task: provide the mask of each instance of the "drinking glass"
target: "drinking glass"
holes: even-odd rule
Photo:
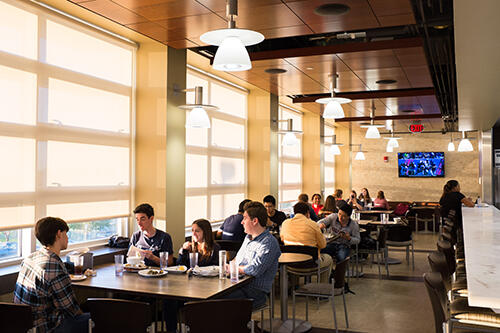
[[[381,216],[381,220],[383,224],[389,223],[388,222],[389,218],[389,214],[385,213],[382,213]]]
[[[238,268],[239,268],[237,263],[236,260],[232,260],[230,263],[230,281],[233,282],[238,282],[239,280]]]
[[[121,276],[123,275],[124,265],[124,255],[116,255],[114,256],[115,262],[115,275],[117,276]]]
[[[193,268],[193,270],[195,266],[198,265],[198,252],[193,252],[195,253],[189,253],[189,256],[190,268]]]
[[[220,250],[219,253],[219,279],[225,279],[225,266],[227,258],[227,252],[224,250]]]
[[[83,273],[83,269],[84,257],[79,255],[80,256],[72,256],[70,257],[70,261],[73,262],[74,266],[74,274],[77,275],[82,275]]]
[[[168,264],[168,259],[169,253],[167,252],[160,252],[159,254],[160,262],[160,266],[161,270],[165,270],[167,268]]]

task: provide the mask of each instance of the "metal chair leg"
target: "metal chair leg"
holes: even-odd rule
[[[345,319],[346,323],[346,327],[349,328],[348,316],[348,312],[347,312],[345,296],[345,292],[343,289],[342,294],[344,307]]]
[[[414,247],[414,243],[412,238],[411,244],[412,258],[412,270],[415,270],[415,263],[414,258],[415,260],[414,256],[415,258]]]
[[[332,308],[334,320],[335,329],[336,333],[338,333],[338,326],[337,322],[335,306],[334,298],[334,294],[333,285],[332,287],[332,294],[331,298]]]
[[[305,305],[306,311],[306,321],[308,321],[308,296],[306,296],[306,301]]]
[[[293,325],[292,329],[293,327],[292,333],[295,329],[295,325],[296,311],[295,295],[295,291],[293,291],[292,294],[292,305],[293,321]]]
[[[378,271],[379,279],[381,279],[381,275],[380,262],[380,253],[381,252],[377,251],[377,261]]]

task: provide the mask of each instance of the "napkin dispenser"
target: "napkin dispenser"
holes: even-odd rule
[[[66,260],[65,264],[66,268],[70,274],[74,274],[74,263],[72,262],[71,261],[70,257],[76,255],[84,256],[83,257],[83,271],[84,273],[86,269],[93,269],[93,253],[91,252],[80,253],[77,251],[73,251],[67,254],[66,256]]]

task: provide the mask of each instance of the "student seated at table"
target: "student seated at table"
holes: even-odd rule
[[[341,236],[334,241],[329,243],[325,248],[321,250],[321,253],[327,253],[338,262],[342,261],[349,255],[351,246],[359,243],[360,239],[359,226],[356,221],[351,220],[352,207],[343,203],[338,206],[339,212],[331,214],[325,218],[318,221],[320,229],[330,228],[334,234],[338,234]]]
[[[17,280],[14,293],[14,303],[30,305],[32,309],[36,331],[41,333],[50,332],[61,333],[65,332],[72,333],[87,332],[90,315],[82,312],[72,289],[70,277],[60,257],[60,252],[66,249],[68,244],[68,234],[69,228],[64,220],[53,217],[44,217],[35,224],[35,235],[42,245],[41,249],[31,254],[23,260]]]
[[[323,206],[321,203],[321,196],[319,193],[315,193],[312,197],[312,207],[317,216],[319,212],[323,207]]]
[[[364,206],[364,205],[358,198],[357,200],[357,195],[355,191],[353,189],[350,194],[350,196],[347,201],[347,204],[351,206],[354,209],[363,210]]]
[[[243,242],[244,236],[245,238],[245,233],[241,222],[243,218],[243,214],[244,210],[243,208],[246,203],[252,200],[246,199],[239,203],[238,213],[230,216],[224,220],[222,225],[217,232],[217,236],[224,240],[228,240],[232,241]]]
[[[322,209],[319,211],[318,218],[321,219],[329,215],[338,211],[335,198],[331,195],[328,195],[326,199],[325,198],[325,203]]]
[[[384,192],[382,191],[378,191],[377,198],[374,199],[373,204],[374,207],[384,210],[389,210],[390,208],[388,202],[385,198]]]
[[[320,263],[320,267],[323,271],[323,268],[329,267],[321,277],[321,282],[328,282],[329,275],[332,269],[333,261],[329,254],[318,252],[322,249],[326,247],[326,240],[317,223],[313,221],[309,218],[309,208],[307,204],[302,202],[299,202],[294,205],[294,217],[285,221],[282,226],[280,237],[285,245],[296,245],[317,247]]]
[[[190,266],[189,253],[198,253],[198,266],[202,266],[219,265],[219,256],[220,246],[216,243],[215,243],[210,222],[205,219],[198,219],[192,223],[192,241],[185,242],[179,251],[179,257],[177,261],[177,265],[184,265],[188,267]]]
[[[366,207],[367,204],[371,204],[372,202],[372,200],[370,196],[369,192],[367,188],[362,188],[361,192],[358,198],[358,199],[363,205],[363,207]]]
[[[234,260],[238,263],[240,274],[246,274],[254,277],[251,282],[222,297],[234,299],[246,298],[253,299],[253,308],[257,308],[266,303],[266,295],[270,293],[273,282],[278,269],[278,260],[281,254],[278,242],[274,236],[266,229],[267,221],[267,211],[263,204],[259,202],[252,201],[245,206],[244,217],[242,223],[247,234],[243,243]]]
[[[342,199],[343,193],[342,189],[336,189],[333,195],[336,201],[345,201]]]
[[[153,226],[154,214],[154,210],[152,206],[146,203],[138,205],[134,210],[135,219],[140,230],[136,231],[132,236],[130,242],[130,246],[134,246],[138,248],[141,256],[144,257],[145,265],[150,266],[159,266],[160,262],[159,255],[160,252],[168,252],[168,265],[173,265],[173,248],[171,236],[167,233],[161,230],[157,229]]]
[[[272,195],[268,195],[264,197],[263,202],[264,207],[266,208],[268,217],[272,224],[270,227],[271,231],[278,232],[279,232],[279,228],[282,224],[287,218],[285,213],[276,209],[276,200]]]
[[[302,202],[306,203],[309,207],[310,219],[311,219],[316,222],[317,220],[318,222],[318,218],[313,208],[309,203],[308,200],[308,195],[305,193],[303,193],[298,196],[298,202]]]

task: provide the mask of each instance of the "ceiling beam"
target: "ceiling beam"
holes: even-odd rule
[[[436,118],[440,118],[443,116],[440,114],[409,114],[407,115],[402,115],[380,116],[376,116],[373,118],[375,121],[380,120],[399,120],[416,119],[414,120],[423,119]],[[350,122],[369,121],[372,119],[371,118],[367,116],[363,117],[349,117],[337,119],[335,119],[335,122]]]
[[[334,45],[318,46],[298,48],[283,49],[266,51],[254,52],[249,53],[251,61],[288,58],[295,57],[321,55],[342,53],[361,52],[390,49],[397,49],[423,46],[423,39],[419,37],[412,37],[410,38],[406,38],[368,42],[348,42]]]
[[[383,98],[402,97],[409,97],[431,95],[435,95],[435,91],[433,87],[428,87],[424,88],[413,88],[405,89],[383,90],[366,91],[348,92],[339,92],[334,95],[338,97],[348,98],[352,100],[373,99]],[[330,97],[330,93],[322,93],[318,94],[314,94],[305,96],[297,97],[292,98],[293,103],[306,103],[315,102],[315,100],[319,98]]]

